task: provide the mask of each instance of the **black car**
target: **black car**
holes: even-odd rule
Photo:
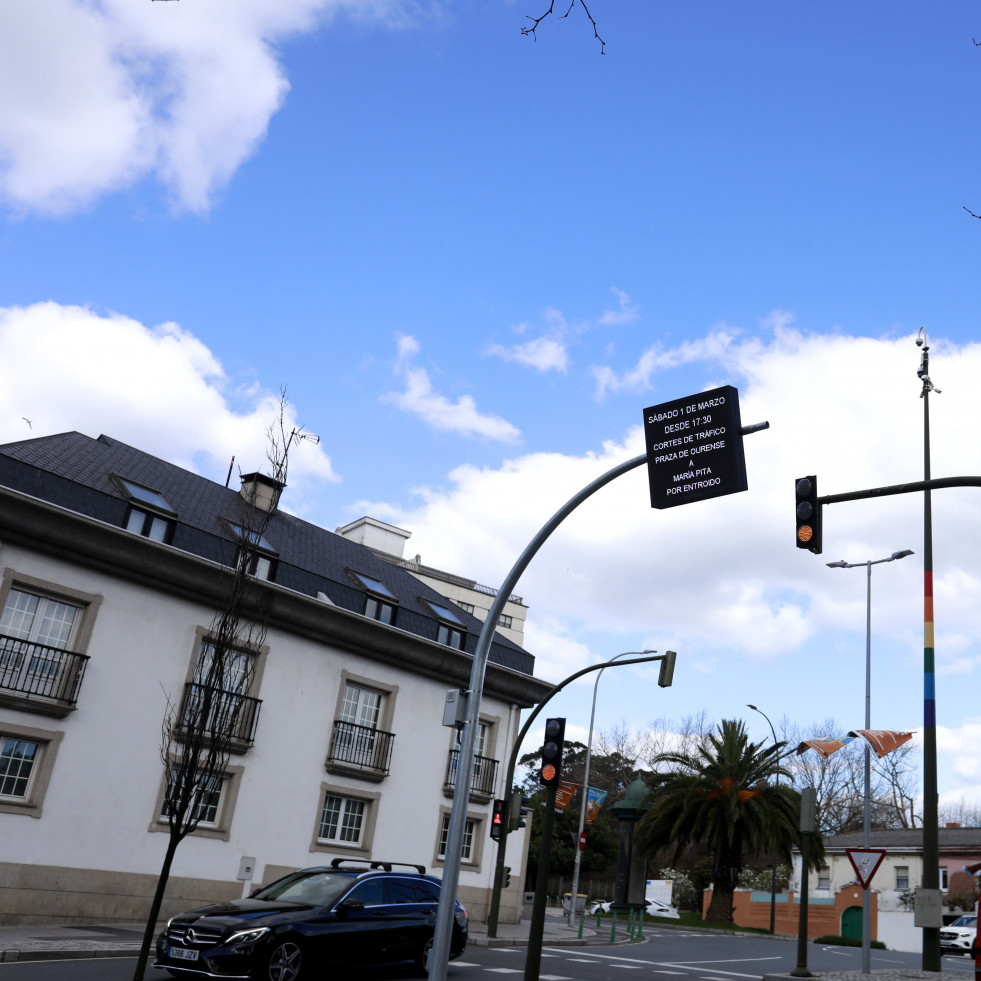
[[[155,965],[180,978],[206,977],[295,981],[330,969],[372,966],[412,962],[425,974],[433,941],[441,881],[425,872],[424,866],[384,862],[357,863],[335,858],[329,867],[314,867],[295,872],[253,892],[250,898],[198,908],[172,917],[157,940]],[[464,953],[468,935],[468,913],[457,900],[449,954],[453,959]]]

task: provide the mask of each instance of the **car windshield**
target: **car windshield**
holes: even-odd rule
[[[975,927],[977,918],[976,915],[963,915],[956,920],[950,925],[957,927]]]
[[[353,881],[351,876],[320,872],[294,874],[277,881],[255,893],[253,898],[264,900],[276,900],[323,906],[332,903],[351,887]]]

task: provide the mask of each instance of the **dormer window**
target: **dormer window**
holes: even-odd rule
[[[388,624],[394,624],[397,607],[397,598],[380,581],[367,575],[349,570],[352,577],[363,587],[366,592],[364,615],[372,619]]]
[[[170,542],[173,532],[176,514],[162,495],[155,491],[119,477],[118,482],[130,499],[124,525],[126,530],[158,542]]]
[[[236,558],[236,567],[244,561],[248,562],[247,573],[257,579],[271,581],[274,577],[278,553],[268,541],[255,530],[247,530],[236,524],[228,525],[241,542]]]
[[[463,623],[452,610],[445,606],[428,601],[428,605],[432,608],[438,619],[437,642],[456,649],[463,649],[466,635],[466,630]]]

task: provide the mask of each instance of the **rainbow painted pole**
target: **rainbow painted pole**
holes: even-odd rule
[[[916,342],[922,349],[918,376],[922,381],[921,397],[924,405],[924,480],[926,484],[924,495],[924,711],[923,744],[924,748],[923,859],[922,889],[939,891],[939,852],[935,669],[933,583],[932,522],[930,448],[929,394],[934,388],[929,376],[928,351],[925,328],[921,328]],[[940,928],[922,927],[922,970],[937,972],[941,971]]]

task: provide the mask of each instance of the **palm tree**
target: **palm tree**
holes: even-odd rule
[[[712,733],[693,752],[663,752],[652,761],[657,768],[664,764],[672,769],[655,773],[650,779],[650,808],[638,824],[646,854],[673,848],[673,863],[687,846],[700,846],[708,851],[713,867],[713,896],[705,919],[729,923],[732,915],[733,893],[745,855],[757,858],[769,853],[789,863],[792,848],[799,843],[800,794],[790,785],[790,774],[779,765],[786,744],[750,743],[743,721],[723,720],[717,733]],[[820,866],[823,853],[819,837],[812,848],[811,865]]]

